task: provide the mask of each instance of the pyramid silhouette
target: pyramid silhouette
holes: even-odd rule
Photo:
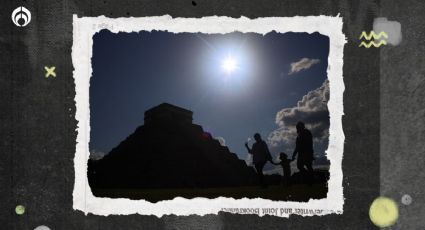
[[[192,111],[169,104],[164,103],[145,111],[144,125],[140,126],[129,136],[103,158],[99,160],[88,160],[88,177],[90,186],[97,188],[205,188],[253,185],[257,183],[257,176],[253,168],[246,165],[245,161],[239,159],[235,153],[230,152],[227,147],[223,146],[199,125],[193,124]]]

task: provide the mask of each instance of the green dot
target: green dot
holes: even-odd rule
[[[15,209],[16,214],[21,215],[23,215],[25,211],[25,207],[22,205],[17,205]]]

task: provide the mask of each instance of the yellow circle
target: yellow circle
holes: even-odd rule
[[[373,202],[370,207],[369,214],[369,216],[371,220],[376,226],[381,227],[388,227],[393,225],[397,221],[399,213],[398,212],[398,207],[395,201],[389,198],[385,197],[377,197]]]
[[[15,209],[16,214],[20,215],[24,214],[25,210],[25,207],[22,205],[17,205]]]

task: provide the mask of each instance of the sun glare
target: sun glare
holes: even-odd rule
[[[229,56],[225,58],[222,64],[222,68],[228,73],[230,74],[231,73],[237,68],[237,63],[235,59],[233,57]]]

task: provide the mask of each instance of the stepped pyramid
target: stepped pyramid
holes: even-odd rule
[[[167,103],[164,103],[145,111],[144,124],[138,128],[101,160],[88,160],[88,177],[90,186],[96,188],[204,188],[253,185],[257,183],[257,177],[253,168],[247,166],[245,161],[239,159],[235,153],[231,153],[227,147],[220,145],[219,141],[204,131],[201,126],[192,123],[193,112]]]

